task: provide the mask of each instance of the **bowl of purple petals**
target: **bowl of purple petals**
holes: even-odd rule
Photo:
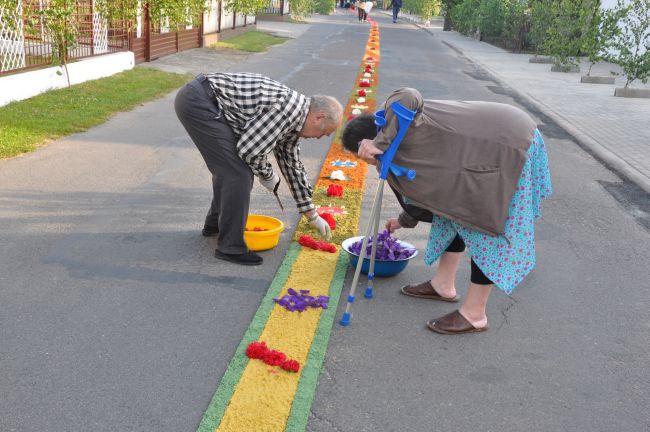
[[[375,256],[374,276],[383,277],[388,277],[396,275],[405,269],[410,259],[414,258],[417,254],[417,249],[412,245],[404,241],[393,238],[387,230],[377,235],[377,248]],[[362,244],[364,236],[357,236],[343,240],[342,247],[349,255],[350,263],[355,269],[361,252]],[[369,270],[371,250],[374,238],[370,236],[366,249],[362,266],[361,272],[367,274]]]

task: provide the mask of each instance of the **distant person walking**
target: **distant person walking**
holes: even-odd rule
[[[364,3],[363,2],[364,16],[364,21],[367,23],[369,14],[372,9],[374,5],[374,2],[370,0],[369,0]]]
[[[392,0],[392,5],[393,19],[393,23],[396,23],[398,16],[400,10],[402,6],[402,0]]]
[[[359,22],[365,22],[366,18],[365,7],[365,1],[361,0],[357,2],[356,1],[356,5],[358,14],[358,18]]]

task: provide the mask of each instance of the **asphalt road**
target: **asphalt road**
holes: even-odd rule
[[[281,190],[286,211],[282,214],[273,196],[255,184],[250,211],[282,218],[287,228],[277,249],[263,253],[265,265],[253,269],[217,261],[213,256],[216,240],[201,237],[200,230],[211,199],[211,175],[174,114],[172,94],[115,117],[102,126],[58,141],[34,153],[0,163],[0,431],[194,431],[286,251],[298,215],[286,185]],[[205,50],[198,52],[205,71],[234,70],[261,72],[307,94],[326,93],[343,100],[349,95],[364,51],[366,36],[352,22],[333,21],[309,26],[305,37],[293,40],[262,55],[251,56],[244,61],[224,62],[216,53],[212,62],[205,59]],[[331,142],[327,139],[303,141],[302,160],[314,180]]]
[[[637,432],[650,430],[650,294],[648,279],[644,270],[650,261],[647,195],[615,176],[574,143],[567,134],[549,119],[491,79],[489,75],[431,35],[408,24],[392,24],[387,17],[376,14],[381,30],[380,99],[396,88],[407,86],[418,88],[425,98],[483,100],[510,103],[526,109],[537,121],[548,145],[554,193],[543,205],[543,216],[537,225],[537,268],[509,297],[495,289],[488,306],[489,332],[460,336],[437,335],[425,328],[426,320],[451,312],[457,305],[408,298],[398,293],[400,286],[429,279],[436,271],[417,259],[395,278],[376,280],[376,298],[356,301],[351,327],[335,325],[308,426],[309,432],[488,431],[615,431]],[[429,229],[421,224],[415,230],[399,230],[398,236],[424,248]],[[464,296],[469,282],[469,259],[465,257],[456,280],[460,295]],[[384,217],[395,217],[399,210],[392,198],[384,204]],[[367,196],[371,198],[377,182],[368,182]],[[366,217],[371,204],[366,202]]]
[[[172,112],[173,94],[127,113],[119,114],[104,125],[57,142],[34,153],[0,163],[0,431],[193,431],[198,423],[289,243],[288,232],[274,251],[264,253],[265,265],[253,270],[214,260],[215,240],[201,237],[200,230],[211,195],[209,172]],[[396,278],[379,281],[375,300],[357,302],[352,327],[335,326],[308,427],[309,431],[425,431],[452,430],[517,431],[643,431],[649,429],[650,295],[644,269],[650,261],[649,235],[633,193],[620,201],[609,192],[629,188],[538,113],[530,112],[540,123],[549,149],[555,194],[546,201],[538,228],[538,269],[509,297],[494,291],[489,306],[490,332],[456,339],[435,335],[424,328],[425,320],[448,312],[452,306],[408,299],[396,293],[401,284],[427,279],[433,272],[418,260]],[[349,93],[367,40],[367,27],[352,16],[342,14],[316,19],[300,38],[236,64],[233,69],[265,73],[307,94],[326,92],[343,100]],[[380,17],[381,36],[380,96],[404,85],[416,87],[428,98],[489,100],[521,104],[471,64],[421,30]],[[283,218],[290,233],[298,219],[285,186],[282,198],[288,210],[282,215],[273,198],[256,185],[250,210]],[[302,153],[308,172],[316,174],[330,141],[325,140],[303,142]],[[426,240],[425,226],[399,234],[422,247]],[[470,265],[462,263],[458,281],[460,294],[464,294]],[[396,214],[395,200],[387,197],[384,215]],[[216,58],[212,70],[224,69]]]

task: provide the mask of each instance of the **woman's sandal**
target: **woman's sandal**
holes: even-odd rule
[[[488,330],[489,326],[478,328],[474,327],[458,310],[452,312],[439,318],[434,319],[427,322],[427,327],[431,330],[437,333],[448,335],[483,332]]]
[[[427,299],[435,300],[454,303],[460,301],[460,296],[456,296],[452,298],[440,296],[438,293],[428,280],[418,285],[408,285],[401,288],[401,293],[408,296]]]

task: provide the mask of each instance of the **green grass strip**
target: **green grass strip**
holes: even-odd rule
[[[211,47],[218,47],[235,49],[248,52],[264,52],[271,46],[286,42],[290,38],[276,36],[260,31],[248,31],[248,32],[229,38],[211,45]]]
[[[322,312],[319,324],[309,352],[307,363],[303,370],[294,399],[285,431],[292,432],[302,432],[306,430],[308,420],[328,345],[333,323],[337,312],[337,307],[347,271],[349,259],[345,252],[341,252],[338,259],[336,269],[330,285],[328,308]]]
[[[245,354],[247,346],[252,342],[257,340],[265,327],[271,312],[275,304],[273,298],[278,296],[287,280],[297,257],[302,248],[298,243],[292,242],[273,280],[254,317],[236,351],[208,407],[198,428],[198,432],[213,432],[220,423],[226,409],[244,370],[249,361]]]
[[[109,77],[90,81],[67,88],[49,91],[26,100],[14,102],[0,108],[0,159],[31,151],[47,141],[86,130],[103,122],[116,112],[128,110],[142,103],[164,95],[186,83],[192,76],[159,71],[154,69],[138,67]]]

